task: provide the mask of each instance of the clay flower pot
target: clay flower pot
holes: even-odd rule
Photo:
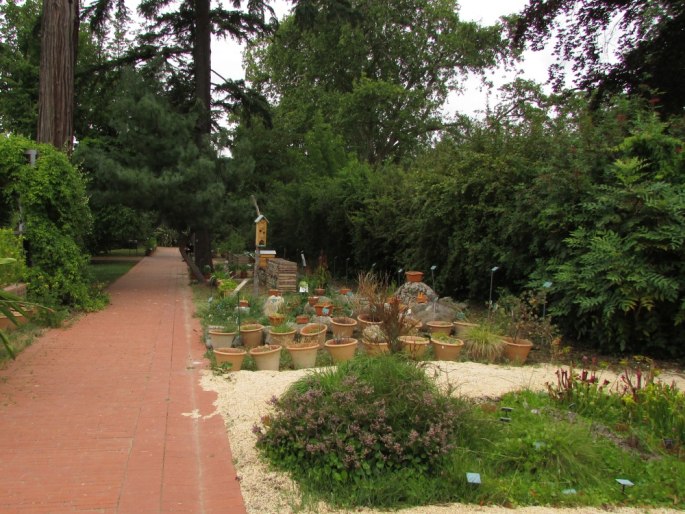
[[[451,331],[453,327],[453,323],[448,321],[440,321],[436,320],[434,321],[430,321],[426,322],[426,326],[428,327],[431,334],[441,334],[450,335]]]
[[[255,361],[256,366],[258,370],[266,370],[279,371],[280,357],[282,347],[279,345],[266,345],[264,346],[260,346],[250,349],[249,352]]]
[[[321,296],[325,295],[325,288],[315,288],[314,291],[316,295]]]
[[[357,325],[357,321],[352,318],[346,317],[335,317],[331,319],[331,328],[334,338],[348,338],[352,337],[354,331]]]
[[[343,362],[352,359],[358,346],[358,340],[353,338],[339,338],[327,340],[325,343],[325,347],[329,352],[332,358],[335,363]]]
[[[254,348],[262,344],[263,329],[263,325],[256,323],[251,324],[247,324],[240,327],[240,334],[243,346],[248,349]]]
[[[304,342],[290,344],[286,348],[290,355],[295,369],[300,369],[311,368],[315,366],[319,345],[318,341],[312,339],[308,341]]]
[[[222,348],[214,350],[215,359],[218,365],[228,362],[232,364],[228,372],[240,371],[244,359],[247,353],[244,349],[236,348]]]
[[[276,313],[268,316],[270,325],[273,326],[277,326],[281,325],[284,321],[285,319],[285,315]]]
[[[286,347],[293,342],[297,331],[293,328],[290,330],[285,332],[281,331],[274,332],[273,329],[269,331],[270,340],[271,344],[282,345],[280,346]]]
[[[456,360],[459,356],[464,343],[461,339],[451,337],[447,337],[443,339],[431,339],[431,343],[436,360],[451,361]]]
[[[405,274],[406,280],[407,282],[416,283],[421,282],[425,273],[418,271],[406,271]]]
[[[366,328],[370,326],[377,325],[381,325],[382,322],[374,318],[370,315],[366,314],[359,314],[357,317],[360,327],[362,331]]]
[[[372,342],[362,339],[362,344],[367,355],[372,356],[380,355],[384,354],[389,353],[389,348],[387,343],[376,343]]]
[[[309,296],[308,298],[308,302],[310,306],[314,306],[318,303],[319,299],[319,297],[317,296]]]
[[[523,364],[527,359],[529,353],[533,346],[533,343],[529,340],[520,338],[515,340],[510,337],[501,337],[504,341],[504,347],[503,354],[506,359],[517,364]]]
[[[311,323],[306,325],[300,329],[300,343],[315,343],[319,346],[323,346],[325,342],[325,337],[327,329],[327,325],[320,323]]]
[[[329,316],[331,313],[332,309],[332,305],[327,303],[325,304],[320,304],[318,303],[314,306],[316,313],[317,316]]]
[[[466,338],[467,335],[471,328],[477,327],[479,324],[462,321],[454,321],[453,324],[455,329],[455,333],[458,338],[462,339]]]
[[[401,336],[398,338],[402,345],[402,351],[410,356],[410,359],[417,360],[423,357],[428,347],[430,342],[428,338],[419,336]]]
[[[351,289],[346,287],[341,287],[339,290],[339,294],[344,296],[350,293],[351,291]]]
[[[310,318],[306,315],[298,315],[296,318],[296,323],[299,324],[305,324],[309,323]]]
[[[210,343],[214,349],[223,348],[228,348],[232,346],[237,333],[235,330],[226,332],[222,327],[214,326],[210,326],[207,333],[208,339]]]

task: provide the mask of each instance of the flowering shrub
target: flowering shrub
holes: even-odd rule
[[[295,383],[283,397],[271,399],[276,413],[264,419],[254,429],[258,436],[258,446],[274,464],[308,480],[318,481],[322,484],[357,482],[373,476],[390,475],[395,472],[424,474],[438,471],[443,458],[452,450],[458,428],[464,421],[460,404],[455,400],[440,394],[421,369],[399,358],[386,357],[360,358],[340,365],[337,369],[307,376]]]

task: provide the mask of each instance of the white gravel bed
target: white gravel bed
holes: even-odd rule
[[[255,447],[256,437],[252,431],[253,425],[271,410],[267,402],[272,396],[280,396],[290,384],[307,373],[317,370],[275,371],[239,371],[220,377],[206,371],[201,380],[202,388],[218,393],[216,402],[217,412],[223,417],[248,514],[284,514],[303,511],[297,485],[284,473],[272,471],[259,457]],[[512,367],[465,362],[435,362],[426,364],[426,371],[443,388],[451,387],[455,393],[471,397],[495,398],[509,391],[525,388],[544,391],[546,382],[556,383],[555,372],[559,366],[545,365]],[[458,504],[419,507],[394,511],[404,514],[436,514],[484,512],[489,514],[511,512],[509,508]],[[551,512],[588,513],[604,513],[608,510],[591,508],[555,509],[547,507],[527,507],[515,509],[517,513],[541,514]],[[671,509],[656,509],[616,508],[609,511],[622,514],[642,513],[659,514],[683,512]],[[681,390],[685,389],[685,376],[665,373],[658,377],[668,384],[674,379]],[[337,513],[346,512],[330,508],[322,503],[318,505],[308,505],[304,511],[322,513]],[[616,375],[607,371],[600,374],[601,379],[616,380]],[[356,509],[357,513],[385,512],[369,509]]]

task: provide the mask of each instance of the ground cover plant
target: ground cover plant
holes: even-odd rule
[[[611,392],[631,430],[605,421],[590,409],[568,403],[553,394],[526,391],[510,393],[498,401],[475,402],[442,395],[418,365],[398,356],[359,357],[334,369],[308,375],[292,385],[282,397],[272,399],[274,412],[254,427],[261,453],[275,468],[290,472],[307,498],[322,499],[340,508],[360,507],[393,508],[451,502],[506,505],[595,506],[610,504],[684,507],[685,486],[676,479],[685,475],[681,440],[673,440],[668,446],[651,441],[643,434],[663,424],[665,433],[673,434],[671,425],[679,427],[678,415],[666,416],[682,409],[683,394],[670,387],[645,388],[645,402],[656,406],[637,411],[619,392]],[[466,473],[480,473],[482,483],[476,487],[466,481]],[[623,491],[616,478],[627,478],[636,485]]]

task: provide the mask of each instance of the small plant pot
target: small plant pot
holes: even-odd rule
[[[314,291],[317,296],[324,296],[326,291],[325,292],[325,288],[315,288]]]
[[[269,331],[270,339],[271,344],[276,344],[285,347],[293,343],[296,334],[296,330],[292,329],[291,331],[285,332],[277,332]]]
[[[215,361],[220,365],[227,362],[231,364],[230,372],[240,371],[244,359],[247,353],[245,350],[237,348],[221,348],[214,350]]]
[[[285,316],[281,314],[274,314],[268,316],[269,322],[271,326],[278,326],[282,324],[285,320]]]
[[[247,324],[240,327],[240,334],[242,342],[246,349],[251,349],[257,347],[262,344],[263,332],[263,325],[256,323],[254,324]]]
[[[317,316],[330,316],[332,312],[332,305],[330,304],[318,304],[318,303],[314,306],[316,313]]]
[[[265,345],[250,349],[249,353],[254,359],[257,369],[261,371],[264,370],[279,371],[281,349],[283,348],[279,345]]]
[[[478,324],[461,321],[454,321],[453,324],[455,330],[455,334],[458,338],[463,339],[467,336],[469,331],[473,328],[478,326]]]
[[[315,344],[322,347],[324,345],[327,327],[324,323],[309,323],[300,329],[300,342],[307,344]]]
[[[308,298],[308,302],[310,306],[314,306],[318,303],[319,299],[319,297],[317,296],[309,296]]]
[[[406,281],[412,283],[417,283],[422,281],[424,274],[423,272],[417,271],[406,271],[405,274]]]
[[[453,327],[453,323],[448,321],[441,321],[435,320],[437,321],[430,321],[426,322],[426,326],[427,326],[431,334],[441,334],[450,335]]]
[[[300,315],[296,317],[296,323],[299,324],[305,324],[309,323],[310,319],[309,316],[305,315]]]
[[[299,343],[292,344],[286,348],[289,352],[295,369],[300,369],[311,368],[315,366],[319,346],[318,342],[314,341],[315,342]]]
[[[331,319],[331,328],[334,338],[351,338],[355,329],[357,325],[357,321],[352,318],[346,317],[335,317]]]
[[[249,307],[249,301],[247,300],[239,300],[239,307]]]
[[[526,339],[516,339],[515,341],[509,337],[502,337],[504,343],[503,356],[509,361],[518,364],[523,364],[527,359],[529,353],[533,346],[532,342]]]
[[[229,348],[232,346],[237,333],[236,331],[228,332],[221,331],[219,328],[214,328],[210,327],[208,330],[208,338],[211,345],[213,349],[224,348]]]
[[[346,287],[344,287],[339,289],[339,294],[344,296],[349,294],[351,291],[351,289]]]
[[[449,338],[452,342],[447,342],[436,340],[431,340],[431,343],[436,360],[450,361],[457,360],[461,352],[462,347],[464,346],[464,342],[462,340],[455,338]]]
[[[430,342],[428,338],[419,336],[400,336],[399,339],[402,345],[402,351],[410,356],[411,359],[418,360],[422,358],[425,354]]]
[[[383,323],[367,314],[359,314],[357,317],[360,327],[362,331],[370,326],[379,325]]]
[[[350,337],[345,338],[339,338],[327,340],[325,346],[335,363],[343,362],[351,359],[354,357],[358,344],[358,340]]]
[[[389,348],[387,343],[376,343],[364,340],[362,340],[362,344],[364,348],[365,353],[369,356],[375,356],[389,353]]]
[[[270,297],[271,296],[280,296],[280,291],[277,289],[269,289],[268,293]]]

